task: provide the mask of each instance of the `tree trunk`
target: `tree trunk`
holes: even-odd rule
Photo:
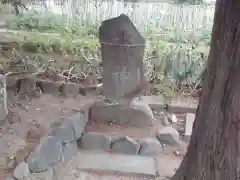
[[[240,78],[240,0],[216,0],[216,4],[212,34],[212,40],[208,60],[206,77],[203,83],[203,90],[196,113],[196,118],[193,127],[193,132],[187,152],[179,168],[171,180],[240,180]]]

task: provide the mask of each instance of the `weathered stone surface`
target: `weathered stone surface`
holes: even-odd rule
[[[175,146],[175,145],[179,145],[181,144],[179,132],[175,129],[172,127],[168,126],[166,127],[165,127],[157,132],[157,135],[156,135],[160,142],[164,143],[165,144]]]
[[[4,124],[5,123],[5,119],[8,114],[7,99],[6,84],[6,76],[2,75],[0,75],[0,124]]]
[[[80,148],[94,150],[98,150],[109,151],[111,147],[111,137],[107,135],[105,135],[101,133],[91,132],[87,132],[89,133],[84,134],[81,139],[80,144],[79,143]]]
[[[29,176],[30,178],[28,179],[35,180],[53,180],[54,177],[54,173],[52,168],[48,168],[45,172],[38,173],[34,173]]]
[[[61,158],[62,150],[62,143],[60,139],[52,136],[48,136],[50,137],[46,137],[42,138],[40,144],[36,147],[35,151],[30,154],[27,160],[28,165],[31,172],[42,172],[48,169],[49,166],[54,164],[58,162]]]
[[[60,88],[62,84],[62,82],[56,82],[48,80],[40,80],[39,79],[38,84],[42,90],[44,94],[46,94],[59,95],[60,91]]]
[[[80,170],[90,170],[104,172],[112,172],[123,173],[138,174],[143,175],[156,176],[156,167],[155,165],[156,163],[153,157],[142,156],[130,155],[110,154],[94,152],[80,152],[69,165],[71,167],[76,167]]]
[[[134,26],[130,19],[126,15],[122,15],[115,18],[103,21],[99,30],[99,38],[101,43],[102,49],[103,61],[103,95],[108,99],[117,100],[125,94],[132,92],[136,87],[139,82],[144,79],[143,66],[143,60],[145,44],[145,40],[144,39]],[[134,47],[128,47],[132,45]]]
[[[96,119],[100,122],[103,123],[111,121],[114,121],[121,125],[126,125],[138,127],[147,127],[153,125],[155,119],[151,110],[148,105],[140,102],[133,102],[129,108],[129,106],[119,105],[115,105],[109,104],[103,101],[97,101],[91,108],[91,117],[92,119]]]
[[[25,180],[30,174],[29,167],[28,169],[28,164],[24,162],[21,162],[15,169],[13,173],[13,177],[18,180]]]
[[[63,85],[62,83],[61,90],[61,95],[68,97],[76,97],[79,93],[80,85],[75,83],[64,83]]]
[[[65,163],[72,159],[79,151],[77,144],[77,142],[72,142],[74,143],[66,143],[63,148],[61,156],[61,162],[65,162]]]
[[[82,113],[85,117],[84,118],[86,122],[89,120],[89,112],[90,108],[88,108],[92,106],[90,104],[89,107],[85,107],[81,108],[78,112]]]
[[[19,94],[26,94],[30,96],[35,96],[36,94],[37,88],[36,83],[36,79],[28,77],[29,78],[24,78],[20,79],[20,85]]]
[[[185,131],[184,135],[187,136],[191,136],[192,132],[193,125],[195,118],[195,114],[189,113],[188,112],[186,116],[185,127]]]
[[[64,124],[63,124],[59,127],[53,130],[52,135],[53,135],[62,140],[68,142],[72,142],[79,139],[82,135],[85,129],[85,126],[88,120],[84,113],[78,112],[75,113],[69,117],[67,119]]]
[[[53,130],[52,135],[53,135],[65,142],[73,142],[75,140],[75,136],[72,122],[68,121],[66,122],[59,127],[57,127],[57,128]]]
[[[162,147],[160,143],[157,139],[153,138],[145,138],[140,141],[140,149],[139,154],[145,156],[157,156],[158,154],[162,152]]]
[[[119,138],[113,142],[112,143],[111,151],[113,152],[127,154],[138,154],[139,152],[140,145],[136,141],[129,137],[125,136],[126,137],[121,137]]]
[[[6,77],[6,87],[7,89],[16,90],[17,86],[18,77],[15,75],[10,75]]]
[[[86,116],[84,113],[78,112],[79,113],[75,113],[67,119],[69,120],[67,121],[71,121],[72,123],[75,135],[75,139],[78,140],[80,138],[81,138],[82,135],[85,130],[86,123],[88,122],[88,113]]]
[[[59,167],[54,167],[55,176],[54,177],[55,180],[99,180],[103,177],[96,176],[96,174],[93,174],[90,172],[83,171],[78,168],[74,168],[67,166],[61,167],[60,168],[58,164],[57,166]],[[105,176],[104,177],[105,179]]]
[[[136,118],[135,116],[136,121],[141,127],[149,125],[152,126],[155,120],[155,119],[152,111],[148,104],[140,102],[132,102],[130,107],[136,112],[138,112],[138,114],[136,114]],[[147,121],[149,122],[146,122]]]

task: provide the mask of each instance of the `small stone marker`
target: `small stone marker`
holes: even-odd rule
[[[185,136],[191,136],[192,132],[193,125],[195,118],[195,114],[189,113],[188,112],[186,116],[185,129]]]
[[[4,123],[5,121],[6,116],[8,115],[7,100],[6,84],[6,76],[2,75],[0,75],[0,124]]]

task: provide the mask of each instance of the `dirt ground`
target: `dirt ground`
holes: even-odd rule
[[[79,110],[82,105],[92,100],[92,98],[84,97],[80,96],[76,98],[70,98],[54,97],[50,95],[44,95],[40,98],[30,100],[29,98],[23,100],[19,99],[18,95],[14,95],[14,93],[8,93],[9,107],[9,114],[7,118],[7,121],[4,125],[0,126],[0,169],[6,172],[10,171],[26,156],[38,143],[41,137],[48,134],[54,126],[61,124],[65,119],[67,117],[73,113],[73,111]]]
[[[67,117],[75,111],[79,110],[82,105],[93,101],[96,97],[89,97],[79,96],[76,98],[55,97],[51,95],[43,95],[42,97],[34,99],[20,99],[19,96],[11,92],[8,93],[9,107],[9,112],[8,121],[4,125],[0,126],[0,172],[10,173],[18,163],[24,159],[28,154],[37,144],[39,140],[43,135],[47,135],[55,125],[62,123],[65,119]],[[98,131],[117,136],[126,135],[136,139],[140,139],[144,137],[155,136],[155,132],[162,127],[161,121],[158,119],[154,127],[142,129],[136,128],[123,128],[112,125],[113,126],[102,125],[94,122],[88,129],[90,131]],[[186,146],[184,146],[180,149],[165,147],[162,154],[158,157],[160,164],[165,164],[167,161],[167,166],[161,166],[161,171],[163,171],[170,176],[173,174],[173,170],[179,166],[182,156],[185,152]],[[177,150],[181,153],[176,153]]]

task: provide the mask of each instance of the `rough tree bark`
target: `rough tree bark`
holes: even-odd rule
[[[240,78],[240,0],[216,0],[216,5],[214,19],[214,23],[212,31],[212,40],[208,60],[206,77],[203,83],[203,90],[196,113],[196,118],[193,127],[193,132],[187,152],[179,168],[171,180],[240,180]]]

